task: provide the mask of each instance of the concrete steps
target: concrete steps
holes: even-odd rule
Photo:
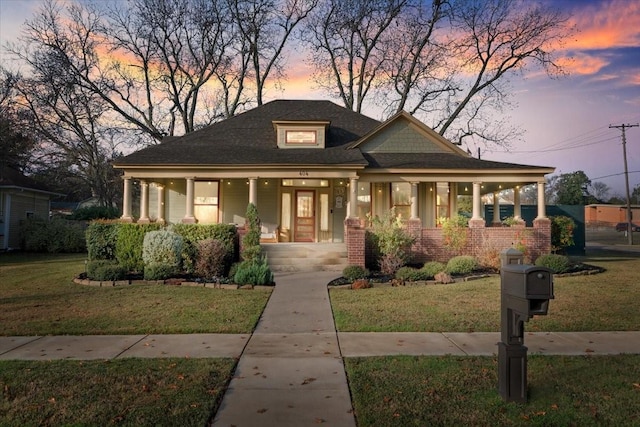
[[[265,254],[272,271],[287,272],[332,271],[341,272],[348,264],[346,245],[343,243],[262,243],[261,245],[263,254]]]

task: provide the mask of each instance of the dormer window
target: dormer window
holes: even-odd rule
[[[317,130],[286,130],[285,133],[286,136],[285,139],[287,145],[292,144],[313,145],[317,144]]]
[[[330,122],[328,121],[274,121],[273,124],[276,130],[277,140],[277,144],[279,148],[325,148],[325,134]]]

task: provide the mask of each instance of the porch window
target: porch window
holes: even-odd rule
[[[406,182],[397,182],[392,184],[391,193],[391,197],[392,205],[395,209],[396,215],[404,219],[409,219],[411,212],[411,184]]]
[[[194,181],[194,215],[200,224],[209,224],[218,223],[219,203],[219,181]]]
[[[449,197],[450,190],[449,187],[449,183],[443,182],[438,182],[436,185],[437,194],[436,192],[436,217],[439,221],[440,218],[449,218],[450,214]]]
[[[368,183],[361,183],[358,185],[357,202],[357,216],[362,219],[364,219],[368,216],[366,215],[371,213],[371,185]]]

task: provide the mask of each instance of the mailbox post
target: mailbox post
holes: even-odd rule
[[[548,311],[549,300],[554,298],[553,291],[553,272],[547,268],[521,264],[508,264],[501,267],[501,341],[498,345],[498,368],[499,390],[500,394],[504,400],[524,403],[527,399],[527,348],[524,344],[524,323],[535,315],[546,315]]]

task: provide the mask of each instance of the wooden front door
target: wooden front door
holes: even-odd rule
[[[315,190],[297,190],[296,193],[295,215],[294,234],[294,242],[315,242]]]

